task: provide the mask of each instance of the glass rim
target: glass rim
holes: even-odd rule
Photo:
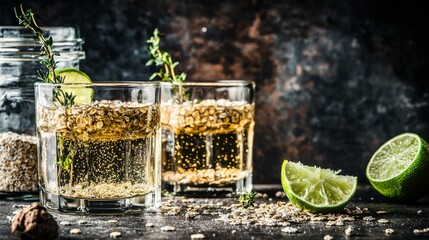
[[[235,80],[219,80],[199,81],[192,81],[186,82],[181,83],[181,85],[187,87],[196,86],[211,87],[209,86],[218,87],[231,87],[246,86],[250,85],[255,86],[255,82],[251,80],[237,80],[233,79]],[[175,83],[167,82],[161,82],[161,86],[169,86],[180,85]]]
[[[156,86],[154,87],[160,86],[160,82],[158,81],[115,81],[111,82],[105,81],[103,82],[79,83],[52,83],[38,82],[34,83],[35,88],[36,87],[59,87],[63,86],[92,87],[90,86],[99,87],[133,87],[152,86]]]
[[[33,44],[40,45],[38,40],[32,31],[22,26],[0,26],[0,39],[0,43],[20,43],[26,46],[32,46]],[[54,38],[54,45],[60,45],[69,43],[80,44],[84,44],[84,39],[80,37],[80,32],[78,27],[68,26],[50,26],[46,27],[42,26],[41,28],[46,34],[46,32],[50,35],[53,33],[58,33],[62,30],[74,31],[74,35],[70,38],[63,40],[57,39],[56,41]],[[1,35],[8,32],[9,31],[20,31],[20,35],[16,36],[11,36],[5,35],[7,36]]]

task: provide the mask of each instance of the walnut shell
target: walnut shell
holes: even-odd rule
[[[47,212],[46,208],[38,205],[38,203],[34,203],[28,207],[22,210],[14,217],[11,227],[12,234],[25,240],[42,239],[54,239],[58,237],[58,225],[52,215]]]

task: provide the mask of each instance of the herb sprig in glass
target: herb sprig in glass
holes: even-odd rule
[[[19,24],[24,26],[26,28],[32,30],[42,45],[40,50],[41,62],[47,69],[47,71],[39,70],[37,71],[39,75],[39,79],[46,83],[64,83],[64,77],[59,76],[55,72],[57,63],[55,60],[55,56],[59,56],[59,53],[53,50],[53,40],[51,36],[45,37],[42,30],[37,23],[36,18],[36,14],[30,9],[26,10],[25,11],[21,3],[20,8],[20,16],[17,11],[15,7],[14,9],[16,18],[19,20]],[[76,96],[70,93],[64,91],[60,89],[56,89],[54,92],[54,100],[58,102],[64,106],[69,106],[74,105],[74,101]]]
[[[150,80],[157,78],[159,78],[161,81],[170,82],[176,87],[178,88],[179,94],[179,103],[182,103],[184,99],[184,92],[182,84],[186,78],[186,74],[182,73],[178,75],[175,72],[175,68],[180,62],[173,62],[171,55],[167,52],[162,51],[159,46],[160,40],[160,33],[158,29],[155,29],[152,36],[147,42],[150,44],[148,48],[151,59],[146,63],[146,66],[150,66],[153,65],[158,66],[162,66],[159,71],[152,74]]]
[[[42,30],[37,23],[36,18],[36,14],[30,9],[26,10],[25,11],[21,3],[20,8],[20,16],[15,7],[14,9],[16,18],[19,20],[19,24],[24,26],[26,28],[32,30],[41,43],[40,55],[41,57],[40,63],[44,65],[47,69],[47,72],[40,69],[37,71],[39,75],[39,79],[44,82],[53,84],[64,83],[65,77],[58,76],[55,71],[57,64],[55,60],[55,56],[59,56],[59,53],[53,50],[53,40],[51,36],[45,37]],[[68,171],[70,172],[70,184],[72,184],[73,176],[73,159],[75,155],[75,146],[72,146],[70,151],[67,153],[63,153],[65,139],[61,138],[59,140],[59,148],[58,153],[60,161],[57,162],[61,170]],[[58,102],[63,106],[71,106],[75,104],[75,99],[76,95],[68,92],[64,92],[61,88],[55,88],[53,91],[54,102]]]

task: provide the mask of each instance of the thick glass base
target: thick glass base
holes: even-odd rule
[[[237,196],[241,194],[249,193],[253,189],[252,178],[252,174],[249,174],[247,177],[237,181],[229,184],[220,185],[198,184],[200,185],[192,184],[170,183],[164,182],[164,186],[166,190],[177,196],[196,197],[224,197]]]
[[[110,199],[102,200],[70,198],[50,193],[41,189],[40,192],[40,204],[48,209],[65,213],[76,214],[101,215],[111,215],[134,214],[140,214],[147,211],[154,211],[160,207],[161,199],[160,188],[158,188],[153,192],[142,196],[119,199]]]

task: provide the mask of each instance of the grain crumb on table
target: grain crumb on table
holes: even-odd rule
[[[388,228],[389,229],[385,229],[385,233],[388,234],[393,234],[395,232],[394,229]]]
[[[161,226],[161,231],[168,231],[166,232],[171,231],[176,231],[176,228],[172,226],[163,226],[162,228]]]
[[[299,231],[299,229],[298,228],[290,227],[284,227],[286,228],[282,228],[281,231],[287,233],[298,233]]]
[[[68,221],[61,221],[59,224],[63,226],[68,226],[72,224]]]
[[[82,225],[82,224],[86,224],[88,222],[86,220],[80,219],[82,220],[78,220],[77,223],[77,224]]]
[[[80,229],[76,228],[70,230],[70,234],[82,234],[82,231]]]
[[[377,220],[373,217],[371,216],[365,216],[365,218],[364,216],[362,220],[368,222]]]
[[[334,238],[330,235],[325,235],[323,239],[326,240],[331,240]]]
[[[420,229],[414,229],[413,232],[415,234],[421,234],[428,233],[429,231],[429,226],[428,228]]]
[[[191,235],[191,239],[204,239],[205,237],[206,236],[200,233],[197,234],[193,234]]]
[[[384,224],[386,223],[389,223],[390,221],[386,219],[380,219],[376,222]]]
[[[345,230],[345,234],[348,236],[356,235],[356,232],[353,226],[349,225]]]
[[[122,236],[121,232],[115,231],[116,232],[111,232],[110,234],[110,238],[118,238]]]
[[[387,212],[388,211],[381,210],[376,212],[378,214],[386,214]]]

